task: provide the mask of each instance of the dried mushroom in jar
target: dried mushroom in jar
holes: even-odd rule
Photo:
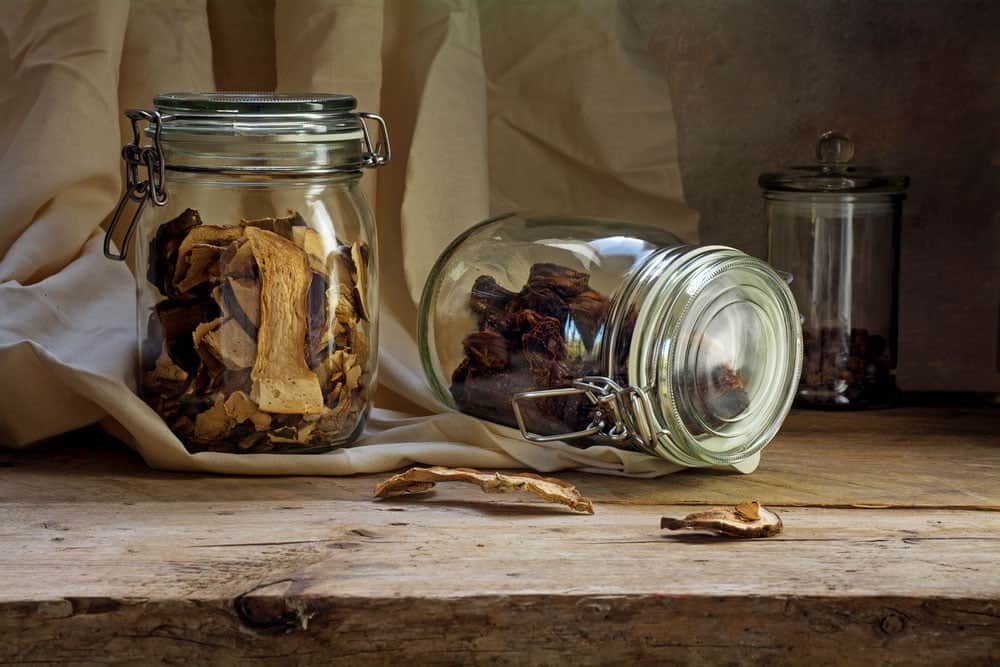
[[[570,387],[576,378],[607,375],[607,363],[602,358],[602,340],[611,307],[610,297],[590,287],[590,275],[555,263],[538,263],[531,266],[526,284],[517,293],[500,285],[493,276],[481,275],[474,281],[467,306],[476,319],[476,329],[463,339],[463,359],[452,372],[450,392],[461,412],[510,426],[518,426],[510,400],[515,394],[526,391]],[[541,398],[520,403],[527,430],[547,435],[585,430],[593,421],[595,405],[579,393]],[[721,363],[712,370],[710,378],[692,387],[713,407],[710,413],[728,420],[749,409],[749,398],[743,378],[729,366]],[[617,381],[628,384],[627,354],[620,350],[616,353]],[[629,340],[635,327],[635,312],[628,312],[621,332]],[[685,424],[694,435],[705,431],[701,423],[685,417]],[[722,422],[703,424],[712,429]]]
[[[192,451],[261,452],[315,450],[348,440],[366,412],[370,392],[369,349],[369,308],[366,297],[368,248],[365,244],[339,242],[328,253],[322,239],[297,212],[289,211],[285,217],[242,220],[229,226],[205,225],[197,210],[190,209],[159,227],[150,244],[147,277],[164,298],[152,310],[143,347],[142,395]]]

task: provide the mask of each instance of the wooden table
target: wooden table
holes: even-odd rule
[[[593,517],[515,496],[484,496],[475,488],[444,486],[429,498],[372,502],[371,487],[385,475],[353,478],[225,478],[151,472],[131,453],[92,432],[29,452],[0,452],[0,662],[36,663],[162,660],[190,664],[268,661],[313,664],[608,664],[999,664],[1000,655],[1000,410],[933,408],[850,414],[794,413],[753,476],[693,470],[653,481],[578,474],[562,474],[596,502]],[[776,538],[742,541],[662,533],[660,515],[682,516],[699,505],[728,504],[753,497],[781,512],[786,530]]]

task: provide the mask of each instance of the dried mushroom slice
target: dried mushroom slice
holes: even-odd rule
[[[292,240],[306,253],[309,259],[311,269],[315,272],[321,275],[326,275],[326,264],[324,258],[326,254],[324,250],[324,246],[322,238],[315,230],[302,226],[296,226],[291,229]]]
[[[367,247],[356,242],[351,245],[351,257],[355,270],[354,274],[355,296],[357,302],[359,315],[362,319],[370,320],[370,312],[368,302],[367,253]]]
[[[264,431],[269,429],[271,425],[271,416],[260,411],[256,403],[243,391],[235,391],[225,399],[225,410],[227,415],[234,423],[239,424],[249,420],[257,431]]]
[[[185,292],[202,283],[217,280],[219,275],[221,254],[229,244],[242,237],[242,229],[238,227],[223,227],[212,225],[201,225],[191,229],[182,241],[178,248],[173,280],[176,291],[180,293]]]
[[[196,416],[194,426],[194,436],[200,440],[207,441],[221,439],[231,430],[233,423],[226,412],[224,397],[220,394],[213,396],[213,403],[211,407]]]
[[[363,360],[367,360],[369,351],[369,344],[368,327],[367,323],[362,322],[358,322],[352,333],[352,338],[350,346],[351,350],[358,359]]]
[[[293,241],[295,228],[305,226],[305,222],[301,215],[288,209],[286,217],[280,218],[269,217],[249,220],[245,219],[241,219],[241,225],[245,227],[252,227],[265,230],[276,234],[288,240]]]
[[[745,538],[758,538],[776,536],[783,528],[782,520],[777,514],[760,505],[757,501],[741,502],[732,508],[717,508],[689,514],[682,519],[667,517],[661,518],[661,528],[673,531],[684,529],[705,530],[730,537]]]
[[[311,273],[305,253],[293,243],[274,233],[249,226],[245,228],[259,269],[261,279],[260,320],[257,342],[257,355],[251,376],[253,381],[251,397],[265,412],[293,414],[322,412],[324,402],[318,378],[306,363],[305,345],[308,325],[308,295]]]
[[[227,314],[237,320],[248,334],[255,338],[259,322],[260,286],[258,280],[243,278],[229,278],[220,285],[220,299]]]
[[[150,379],[154,381],[179,382],[185,382],[189,379],[189,374],[173,362],[168,353],[165,344],[157,358],[153,369],[149,375]]]
[[[484,492],[493,493],[515,491],[528,491],[548,502],[561,503],[576,511],[590,514],[594,513],[592,502],[581,494],[574,485],[555,478],[548,478],[529,473],[508,474],[500,473],[486,473],[466,468],[449,468],[436,466],[429,468],[412,468],[376,485],[374,494],[376,498],[387,498],[402,495],[427,492],[438,482],[456,481],[477,484]]]
[[[339,285],[349,286],[354,284],[354,266],[353,262],[348,255],[344,253],[342,249],[338,249],[329,253],[325,262],[327,273],[335,277]]]
[[[226,319],[220,326],[205,333],[202,340],[215,358],[222,362],[225,367],[230,370],[238,370],[253,367],[256,356],[256,343],[235,319]]]
[[[147,271],[147,278],[164,296],[176,296],[176,292],[173,287],[173,282],[177,260],[178,249],[182,240],[188,233],[192,229],[203,224],[197,211],[193,209],[187,209],[177,217],[159,226],[149,245],[149,261]]]
[[[328,300],[328,282],[325,274],[313,272],[311,278],[308,291],[307,306],[308,318],[306,348],[310,361],[314,358],[314,353],[330,336],[330,330]]]
[[[244,237],[229,244],[221,254],[219,259],[221,275],[230,278],[257,280],[257,269],[252,250],[250,245]]]
[[[193,373],[197,371],[200,362],[193,339],[193,333],[199,325],[217,318],[220,314],[220,309],[213,300],[179,301],[166,300],[155,305],[155,312],[159,320],[164,342],[171,359],[186,372]]]

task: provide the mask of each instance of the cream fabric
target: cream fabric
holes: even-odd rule
[[[380,111],[389,122],[396,157],[392,165],[364,178],[378,217],[383,285],[379,396],[367,431],[357,446],[315,456],[190,454],[130,388],[135,348],[134,282],[126,266],[103,259],[99,225],[113,209],[120,191],[120,108],[149,105],[157,91],[213,89],[212,36],[204,0],[90,0],[62,3],[5,1],[0,12],[0,444],[18,448],[96,421],[133,446],[151,466],[165,469],[246,474],[344,474],[381,471],[415,463],[501,468],[530,467],[545,471],[573,468],[643,476],[662,475],[677,467],[653,457],[603,447],[539,446],[521,440],[512,430],[448,411],[436,401],[423,380],[414,338],[417,296],[437,254],[458,232],[495,211],[519,208],[626,218],[666,225],[686,239],[696,240],[696,217],[683,205],[672,114],[665,81],[648,64],[630,18],[619,4],[589,0],[520,2],[276,0],[273,24],[278,89],[346,92],[358,96],[362,110]]]

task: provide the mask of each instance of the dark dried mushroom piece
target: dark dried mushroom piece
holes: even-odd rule
[[[175,272],[178,250],[181,242],[190,230],[202,224],[201,218],[195,209],[187,209],[177,217],[163,224],[159,227],[150,243],[149,261],[147,271],[147,278],[164,296],[176,296],[172,283]]]
[[[482,275],[477,278],[472,288],[469,301],[469,307],[479,318],[478,324],[481,329],[489,328],[500,329],[507,328],[509,315],[506,309],[518,294],[500,286],[492,276]]]
[[[576,271],[567,267],[551,263],[538,263],[531,266],[527,286],[532,290],[551,289],[560,296],[567,299],[575,297],[589,288],[589,274]]]
[[[197,370],[200,360],[195,348],[193,337],[194,332],[199,325],[215,319],[221,314],[218,305],[212,300],[190,301],[179,301],[165,300],[156,305],[155,310],[168,354],[175,363],[189,373],[193,373]]]
[[[351,258],[355,270],[353,275],[355,286],[354,291],[354,295],[358,308],[358,312],[361,318],[365,320],[370,320],[370,312],[367,300],[368,298],[368,283],[367,273],[368,269],[367,252],[367,247],[355,242],[351,247]]]
[[[506,339],[495,331],[488,329],[483,331],[468,335],[463,342],[464,350],[470,364],[480,369],[486,369],[498,371],[505,369],[509,361],[509,357]]]

